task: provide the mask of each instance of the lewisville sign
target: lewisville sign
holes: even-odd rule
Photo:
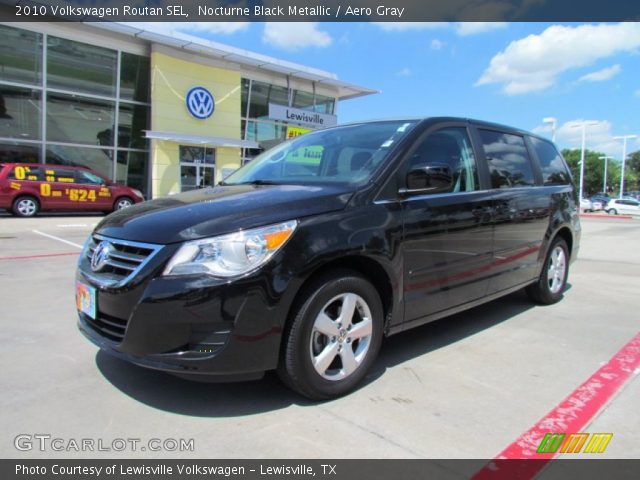
[[[269,116],[271,119],[299,123],[316,127],[327,127],[337,125],[337,116],[329,114],[320,113],[286,106],[277,104],[269,103]]]

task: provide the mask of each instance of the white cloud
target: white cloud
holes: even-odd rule
[[[430,48],[433,50],[439,51],[440,50],[445,46],[445,42],[442,41],[438,39],[433,39],[430,44]]]
[[[614,139],[613,126],[608,120],[590,120],[576,119],[565,122],[557,127],[556,134],[556,142],[561,148],[580,149],[582,144],[582,123],[585,122],[588,124],[585,131],[585,147],[589,150],[602,152],[615,158],[620,158],[622,146],[619,140]],[[533,132],[551,138],[551,127],[547,124],[541,124],[532,130]]]
[[[292,23],[266,22],[262,38],[263,42],[267,43],[276,47],[288,50],[297,50],[308,47],[328,47],[332,42],[332,38],[327,32],[319,30],[317,22],[302,22]]]
[[[599,82],[608,80],[612,78],[616,75],[621,72],[621,68],[619,64],[612,65],[614,66],[604,68],[600,70],[581,76],[578,81],[585,82],[583,81],[592,82]]]
[[[376,26],[387,32],[396,32],[419,31],[441,29],[453,30],[458,36],[466,36],[484,33],[499,29],[506,28],[508,24],[505,22],[461,22],[457,23],[445,22],[371,22]]]
[[[188,22],[190,23],[181,24],[184,26],[179,29],[186,33],[193,33],[191,30],[204,33],[225,34],[231,34],[240,31],[246,30],[249,26],[249,22]]]
[[[127,22],[126,25],[170,36],[175,34],[176,32],[189,34],[200,33],[223,34],[232,34],[237,32],[246,30],[249,26],[249,22],[191,22],[187,23],[175,22]]]
[[[506,28],[508,24],[505,22],[459,22],[461,23],[456,23],[454,28],[456,33],[460,36],[465,36],[479,34]]]
[[[634,96],[640,98],[640,89],[639,89],[634,92]]]
[[[511,42],[506,49],[493,57],[490,64],[475,85],[502,84],[504,93],[514,95],[543,90],[552,86],[556,83],[558,75],[569,70],[587,66],[600,59],[624,52],[632,52],[640,47],[640,23],[621,23],[612,25],[608,24],[572,26],[551,26],[539,35],[533,35]]]
[[[438,29],[447,28],[451,25],[447,22],[371,22],[386,32],[395,32],[416,31]]]
[[[408,67],[405,67],[403,68],[397,72],[396,71],[396,76],[402,77],[406,77],[410,76],[412,72],[411,71]]]

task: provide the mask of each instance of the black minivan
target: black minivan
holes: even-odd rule
[[[130,362],[193,379],[210,380],[254,379],[275,368],[287,386],[312,399],[332,398],[353,390],[374,363],[384,337],[459,312],[523,288],[538,303],[551,304],[561,299],[567,283],[568,267],[577,254],[580,235],[577,194],[567,165],[554,145],[542,137],[504,126],[460,118],[432,118],[356,123],[313,132],[276,146],[230,175],[217,186],[139,204],[105,217],[88,239],[78,263],[76,293],[80,331],[103,350]]]

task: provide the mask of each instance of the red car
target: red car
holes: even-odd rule
[[[33,217],[40,211],[59,210],[82,210],[111,212],[144,201],[142,193],[135,189],[115,183],[87,168],[56,165],[21,163],[2,163],[0,167],[0,209],[4,208],[21,217]]]

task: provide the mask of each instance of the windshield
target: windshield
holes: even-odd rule
[[[345,126],[309,133],[279,145],[261,154],[255,159],[227,177],[222,184],[231,185],[254,183],[259,184],[342,183],[357,184],[364,183],[370,179],[373,173],[384,161],[392,149],[415,125],[417,121],[389,121]]]

